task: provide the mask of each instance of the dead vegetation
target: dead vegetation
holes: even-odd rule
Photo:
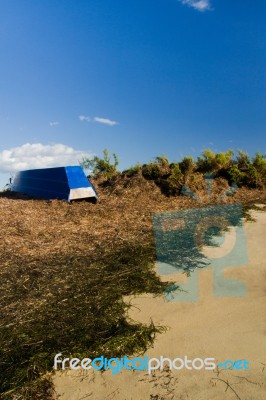
[[[229,189],[228,183],[221,178],[214,180],[211,198],[205,193],[205,181],[199,176],[186,184],[204,201],[200,203],[191,198],[183,196],[166,197],[152,180],[147,180],[138,172],[132,176],[120,175],[107,182],[94,182],[100,197],[97,205],[84,202],[68,204],[63,201],[44,201],[15,196],[4,192],[0,198],[0,220],[1,228],[0,249],[1,265],[0,270],[1,290],[0,351],[0,398],[16,400],[23,399],[49,399],[52,395],[52,388],[47,377],[42,378],[46,372],[52,370],[54,354],[61,352],[65,355],[74,355],[94,357],[98,355],[115,356],[144,352],[153,342],[155,335],[164,329],[148,321],[145,326],[127,319],[128,306],[122,296],[147,292],[160,295],[166,287],[167,283],[162,283],[152,268],[156,259],[152,223],[153,212],[170,211],[202,206],[207,202],[234,203],[250,204],[266,201],[265,191],[254,189],[241,188],[233,196],[221,198],[222,193]]]

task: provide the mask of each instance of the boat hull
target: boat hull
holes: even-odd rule
[[[15,192],[26,194],[32,197],[52,200],[54,199],[71,201],[74,200],[89,199],[94,201],[94,202],[98,200],[98,196],[96,191],[91,182],[87,178],[84,172],[80,166],[69,166],[65,167],[50,168],[21,171],[17,173],[10,189]]]

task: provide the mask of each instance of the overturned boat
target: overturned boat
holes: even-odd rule
[[[32,197],[52,200],[54,199],[71,201],[74,200],[80,200],[82,199],[97,202],[98,198],[97,192],[91,182],[87,178],[83,170],[80,166],[67,166],[65,167],[47,168],[22,171],[17,173],[11,186],[12,191],[25,194]]]

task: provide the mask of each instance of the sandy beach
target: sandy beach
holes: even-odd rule
[[[163,371],[157,370],[150,374],[145,371],[121,371],[115,376],[109,371],[102,373],[95,371],[72,371],[58,372],[53,375],[56,395],[60,400],[105,399],[138,400],[220,400],[224,399],[261,400],[266,399],[266,254],[265,238],[266,234],[266,212],[251,211],[257,222],[245,222],[245,228],[247,241],[248,265],[228,268],[225,272],[225,279],[240,279],[248,288],[247,296],[235,298],[215,297],[213,291],[213,273],[212,269],[199,271],[199,299],[195,303],[167,302],[161,297],[154,298],[150,295],[144,295],[129,299],[133,306],[130,311],[130,316],[133,320],[147,323],[152,319],[154,323],[167,327],[167,331],[157,336],[153,348],[149,349],[146,354],[149,358],[163,356],[171,359],[187,357],[191,359],[213,357],[218,363],[228,359],[235,360],[246,359],[249,363],[250,370],[237,370],[217,368],[213,370],[170,370],[166,367]],[[173,276],[166,277],[181,283],[180,276]]]

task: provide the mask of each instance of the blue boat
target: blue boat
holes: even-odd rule
[[[26,194],[32,197],[53,200],[51,199],[67,200],[68,202],[75,200],[87,199],[91,201],[96,202],[98,198],[97,192],[91,182],[87,178],[83,170],[80,166],[68,166],[64,167],[37,169],[22,171],[18,172],[15,177],[11,187],[11,190],[15,192]]]

